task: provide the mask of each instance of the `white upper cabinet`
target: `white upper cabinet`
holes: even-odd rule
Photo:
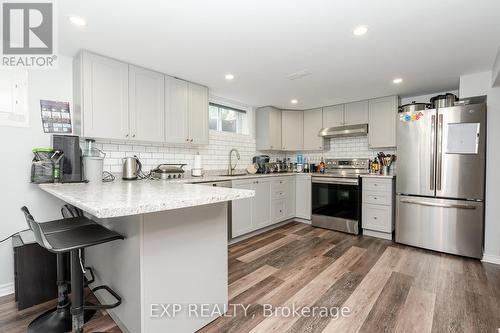
[[[170,77],[157,72],[131,65],[82,50],[73,62],[74,115],[74,133],[81,136],[110,139],[192,144],[209,144],[208,108],[208,88],[203,86]]]
[[[256,121],[256,144],[257,150],[281,150],[282,142],[282,111],[273,107],[266,107],[258,108],[255,113]]]
[[[128,92],[129,88],[128,75],[128,64],[105,57],[87,52],[81,52],[74,62],[74,86],[75,122],[82,122],[74,126],[81,129],[79,136],[115,139],[129,139],[129,103]]]
[[[172,77],[166,76],[165,81],[165,141],[171,143],[186,143],[189,139],[188,112],[188,82],[178,79]]]
[[[349,103],[345,104],[344,112],[344,125],[350,125],[367,124],[369,116],[368,105],[369,103],[366,99],[365,101],[361,101]]]
[[[331,106],[323,107],[323,127],[325,128],[332,127],[336,127],[343,126],[344,124],[344,105],[342,104],[340,105],[335,105]]]
[[[282,150],[294,151],[298,151],[303,149],[303,134],[304,136],[303,127],[303,111],[282,111]]]
[[[188,83],[188,113],[189,135],[189,142],[193,144],[209,144],[209,130],[208,119],[209,115],[208,110],[209,105],[208,98],[208,89],[207,87],[191,83]]]
[[[164,81],[165,77],[163,74],[138,67],[129,65],[129,94],[130,126],[130,140],[147,141],[163,142],[165,133],[165,124],[164,120],[165,116],[165,94]]]
[[[303,131],[303,150],[323,150],[324,146],[324,141],[323,137],[319,136],[319,132],[323,127],[323,113],[321,108],[316,109],[308,110],[304,110],[303,117],[304,128]]]
[[[370,148],[377,148],[396,147],[396,129],[399,98],[396,96],[391,96],[369,100],[369,125],[368,142]]]

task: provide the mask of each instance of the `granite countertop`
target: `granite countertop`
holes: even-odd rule
[[[312,173],[280,173],[258,174],[248,174],[232,176],[210,175],[205,175],[201,177],[196,177],[190,176],[187,171],[184,178],[177,180],[169,180],[168,183],[191,183],[195,184],[196,183],[211,182],[226,181],[246,179],[263,178],[271,177],[290,176],[310,176]]]
[[[201,185],[149,180],[133,181],[123,181],[118,178],[112,183],[88,184],[83,183],[73,184],[43,184],[39,185],[41,189],[68,203],[77,207],[98,218],[107,218],[125,216],[191,207],[253,197],[255,193],[251,190],[235,189],[219,187],[212,187]]]

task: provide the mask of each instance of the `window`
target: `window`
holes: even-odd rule
[[[246,111],[213,103],[209,103],[209,128],[213,130],[235,133],[244,134],[248,134],[247,113]]]

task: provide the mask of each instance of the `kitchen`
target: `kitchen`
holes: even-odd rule
[[[286,9],[273,1],[256,28],[250,4],[225,5],[232,15],[224,25],[236,24],[242,35],[248,34],[247,45],[194,13],[225,17],[208,5],[190,3],[185,8],[164,4],[170,23],[153,16],[148,24],[143,9],[126,4],[121,15],[136,13],[145,27],[164,27],[153,34],[179,47],[166,58],[140,52],[126,43],[99,44],[99,34],[113,40],[109,25],[102,20],[112,4],[66,2],[58,5],[59,44],[58,67],[46,70],[2,71],[2,86],[28,87],[17,95],[17,113],[26,117],[1,121],[0,138],[12,145],[12,155],[2,168],[7,177],[2,191],[3,239],[28,227],[20,207],[26,206],[33,215],[29,227],[61,219],[61,207],[76,207],[74,219],[113,236],[110,242],[85,248],[85,253],[67,249],[74,262],[59,263],[53,236],[69,242],[62,232],[38,240],[25,231],[1,243],[0,307],[10,310],[0,318],[0,331],[42,331],[36,324],[56,322],[43,317],[43,312],[62,314],[66,325],[76,325],[68,309],[79,300],[63,296],[68,307],[57,309],[59,267],[67,271],[65,287],[80,285],[86,294],[96,286],[105,286],[90,295],[92,302],[117,306],[99,309],[91,318],[88,308],[74,331],[186,332],[347,331],[463,331],[496,330],[499,326],[500,234],[496,189],[498,157],[496,124],[500,115],[498,33],[494,2],[477,9],[465,2],[446,23],[431,19],[427,31],[408,31],[409,36],[425,44],[430,34],[452,26],[466,17],[479,24],[475,31],[460,27],[465,40],[482,52],[480,57],[458,45],[448,45],[433,58],[410,56],[398,46],[401,56],[392,63],[386,59],[397,35],[386,27],[397,26],[398,19],[384,23],[374,14],[356,15],[355,5],[318,3],[316,10],[301,2]],[[323,55],[293,48],[293,35],[324,33],[308,19],[294,27],[273,15],[281,10],[301,18],[308,13],[322,19],[339,9],[345,10],[352,22],[328,22],[334,40],[353,56],[347,60],[333,53],[331,44],[319,46],[312,40],[303,43],[323,51]],[[33,148],[63,151],[60,175],[54,170],[43,180],[32,178]],[[213,48],[185,24],[198,19],[208,28],[202,36],[225,36],[211,42],[221,47],[222,39],[240,47],[220,59],[211,53],[202,61],[200,49]],[[70,114],[71,133],[49,132],[46,126],[65,125],[64,119],[45,117],[46,105],[55,105]],[[323,307],[349,313],[286,316],[282,310],[294,308],[311,309]],[[206,304],[225,311],[186,317],[188,304]],[[395,13],[424,12],[432,5],[409,2],[408,7],[383,5]],[[151,311],[181,305],[180,316],[156,318]],[[135,33],[119,23],[142,48],[152,50],[140,37],[142,30]],[[290,56],[286,62],[270,51],[272,41]],[[181,35],[199,38],[187,54]],[[293,31],[268,30],[275,18]],[[35,260],[28,276],[19,261]],[[25,296],[36,299],[33,307],[20,308]],[[23,251],[36,249],[38,257],[23,257]],[[461,58],[450,64],[446,58],[460,51]],[[247,46],[259,51],[249,63]],[[265,312],[269,304],[282,315],[275,316]],[[69,172],[63,161],[82,166]],[[47,260],[47,269],[42,271],[36,258]],[[382,9],[363,3],[372,13],[380,13]],[[364,57],[365,52],[381,65],[376,66]],[[374,50],[375,40],[388,48]],[[166,26],[179,22],[175,33]],[[478,35],[491,28],[491,36]]]

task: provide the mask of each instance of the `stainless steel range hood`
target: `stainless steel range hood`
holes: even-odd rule
[[[320,129],[319,136],[330,138],[345,137],[349,137],[366,136],[368,133],[368,124],[361,124],[357,125],[352,125],[336,127],[331,127]]]

